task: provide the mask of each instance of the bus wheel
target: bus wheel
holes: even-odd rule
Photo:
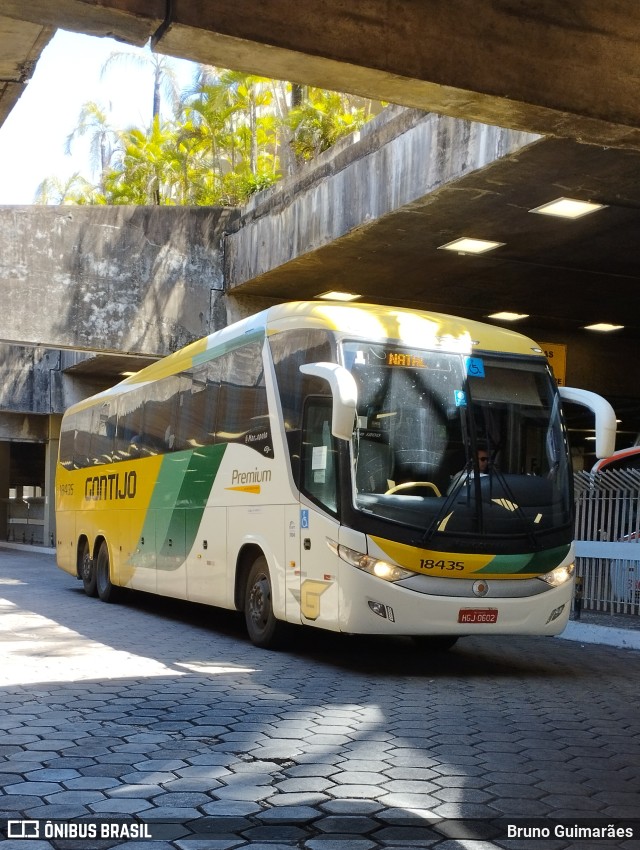
[[[428,652],[445,652],[452,648],[458,640],[458,636],[442,635],[421,635],[412,637],[415,647],[421,651]]]
[[[110,566],[108,549],[106,541],[102,541],[96,558],[95,577],[98,597],[104,602],[114,602],[116,599],[118,588],[112,584],[110,577]]]
[[[80,576],[82,580],[85,594],[90,597],[97,597],[97,592],[95,566],[91,558],[88,541],[85,540],[81,551],[80,560]]]
[[[245,620],[248,634],[253,644],[263,648],[273,648],[278,644],[281,633],[281,624],[274,616],[272,606],[272,589],[267,562],[265,556],[260,556],[254,562],[249,572],[245,593],[244,606]]]

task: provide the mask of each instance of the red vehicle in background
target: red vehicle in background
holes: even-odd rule
[[[640,470],[640,446],[633,446],[628,448],[618,450],[608,457],[598,460],[592,468],[591,473],[613,470]]]

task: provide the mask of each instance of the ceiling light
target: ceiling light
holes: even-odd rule
[[[507,311],[503,311],[486,316],[489,318],[504,321],[516,321],[527,318],[530,314],[523,314],[512,312]]]
[[[438,247],[438,249],[442,249],[456,252],[462,254],[477,254],[484,253],[504,245],[506,243],[473,238],[463,237]]]
[[[344,291],[328,291],[315,296],[320,299],[348,302],[361,298],[362,295]]]
[[[602,332],[608,332],[624,328],[624,326],[620,325],[605,323],[596,323],[588,326],[584,326],[584,329]]]
[[[529,212],[570,219],[577,219],[594,212],[606,208],[607,205],[563,197],[530,210]]]

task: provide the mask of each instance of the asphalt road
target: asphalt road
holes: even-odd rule
[[[238,847],[319,850],[434,847],[440,850],[484,850],[491,847],[561,850],[565,848],[640,848],[640,652],[550,638],[465,638],[449,653],[426,658],[406,639],[384,640],[291,629],[289,649],[275,653],[254,648],[246,638],[241,619],[233,613],[132,593],[116,606],[85,597],[79,582],[57,569],[51,554],[3,549],[0,544],[0,830],[2,850],[125,847],[129,850],[225,850]],[[512,828],[537,829],[538,840],[514,840]],[[633,837],[600,835],[608,825],[633,831]],[[152,839],[137,839],[131,824],[147,823]],[[87,833],[76,840],[68,831],[80,823]],[[99,831],[116,823],[113,838]]]

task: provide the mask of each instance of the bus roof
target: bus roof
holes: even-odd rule
[[[398,340],[412,346],[457,351],[471,354],[473,350],[544,356],[542,350],[534,341],[518,333],[492,325],[446,314],[415,309],[380,305],[323,301],[288,302],[269,308],[266,312],[269,331],[274,332],[295,327],[321,327],[342,333],[372,340]]]
[[[233,323],[153,363],[109,389],[72,406],[75,411],[91,405],[101,398],[108,398],[131,387],[160,379],[189,368],[199,361],[209,359],[214,350],[222,350],[241,339],[263,338],[287,330],[301,328],[322,328],[355,338],[361,338],[373,341],[396,340],[408,346],[471,354],[489,351],[543,357],[543,352],[536,342],[514,331],[475,321],[440,313],[392,306],[326,301],[300,301],[274,305],[256,314]]]

